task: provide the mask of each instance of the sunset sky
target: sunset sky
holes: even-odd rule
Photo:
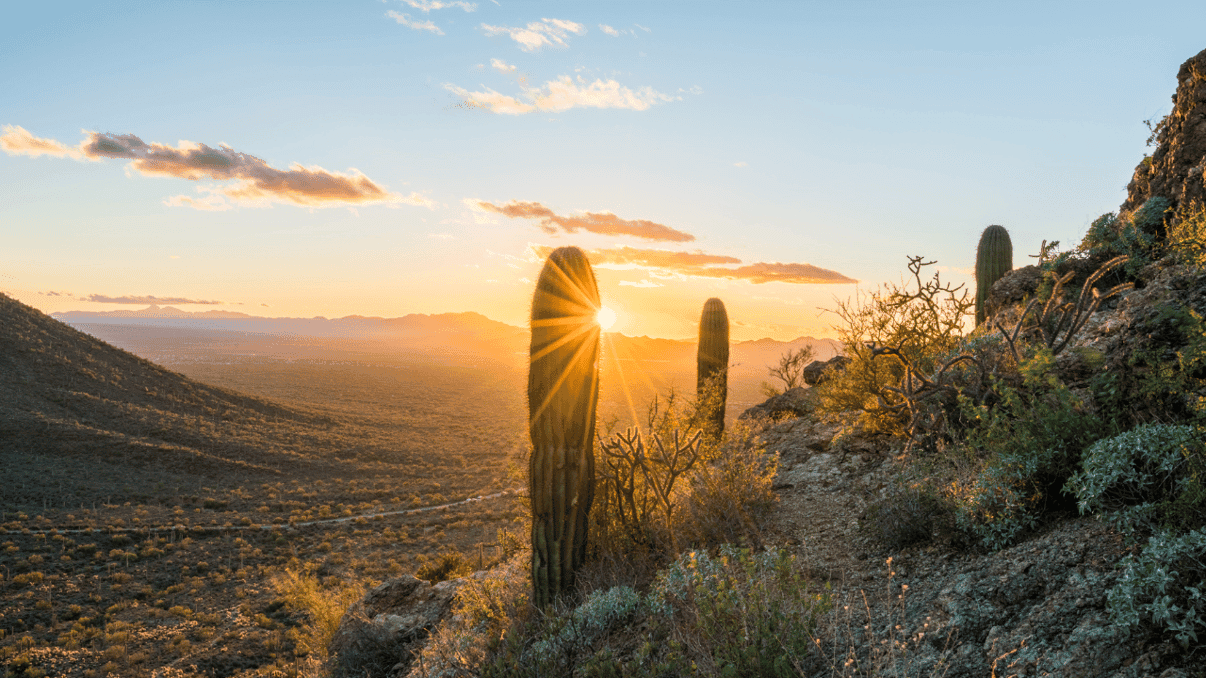
[[[938,260],[945,279],[969,283],[978,233],[992,222],[1009,228],[1018,267],[1047,239],[1075,244],[1095,217],[1117,208],[1149,134],[1142,122],[1168,113],[1178,65],[1206,47],[1206,4],[1195,2],[549,2],[414,0],[197,2],[6,3],[0,64],[0,290],[43,311],[138,309],[149,303],[270,316],[377,316],[470,311],[522,327],[543,255],[556,246],[580,245],[595,265],[603,302],[616,309],[624,334],[683,338],[694,335],[703,301],[715,295],[726,301],[735,340],[831,335],[834,302],[901,276],[910,253]]]

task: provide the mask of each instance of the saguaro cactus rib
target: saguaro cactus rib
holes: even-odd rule
[[[532,302],[530,359],[528,393],[532,447],[529,476],[532,517],[532,574],[535,604],[543,607],[574,585],[574,574],[586,556],[587,521],[594,495],[594,466],[593,449],[595,416],[598,394],[599,327],[596,318],[600,306],[594,273],[580,249],[567,247],[552,251],[540,275]]]

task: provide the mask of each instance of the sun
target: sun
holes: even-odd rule
[[[602,330],[606,330],[616,323],[617,317],[615,311],[606,306],[601,306],[596,315],[596,321]]]

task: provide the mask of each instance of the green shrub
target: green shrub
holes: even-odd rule
[[[1125,254],[1129,259],[1125,266],[1126,273],[1133,276],[1142,268],[1160,257],[1165,250],[1166,238],[1164,225],[1170,205],[1169,201],[1162,197],[1152,197],[1131,214],[1120,216],[1114,213],[1108,213],[1093,221],[1081,242],[1080,249],[1092,257],[1109,258]]]
[[[431,559],[421,555],[421,564],[414,575],[418,578],[434,583],[465,576],[472,573],[474,569],[471,560],[461,552],[454,550],[444,550]]]
[[[1053,511],[1072,508],[1062,495],[1065,483],[1077,471],[1082,452],[1092,443],[1115,432],[1112,422],[1104,421],[1093,412],[1084,399],[1059,381],[1052,372],[1053,362],[1049,352],[1040,350],[1020,367],[1024,383],[1015,388],[999,382],[994,387],[997,400],[993,407],[966,405],[965,418],[975,423],[964,443],[983,460],[977,475],[970,485],[955,492],[957,524],[989,550],[998,550],[1011,545]]]
[[[1162,530],[1151,536],[1138,555],[1128,554],[1120,563],[1122,572],[1117,583],[1107,594],[1112,620],[1121,626],[1134,627],[1147,619],[1173,633],[1182,647],[1188,649],[1191,643],[1198,643],[1198,627],[1206,627],[1206,587],[1203,583],[1206,572],[1206,530],[1195,530],[1179,535],[1170,530]]]

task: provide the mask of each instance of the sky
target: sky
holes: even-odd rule
[[[907,256],[924,255],[945,280],[975,286],[971,272],[979,233],[989,224],[1003,224],[1012,236],[1015,266],[1026,265],[1043,240],[1076,244],[1095,217],[1118,208],[1149,133],[1143,122],[1168,114],[1179,64],[1206,48],[1206,4],[1195,2],[669,2],[550,2],[415,0],[198,0],[175,2],[5,3],[0,69],[0,291],[43,311],[139,309],[153,303],[191,311],[224,310],[273,317],[381,316],[472,311],[525,327],[535,280],[550,249],[574,244],[587,252],[619,332],[633,336],[692,338],[705,299],[718,296],[726,303],[734,340],[834,336],[837,303],[907,276]]]

